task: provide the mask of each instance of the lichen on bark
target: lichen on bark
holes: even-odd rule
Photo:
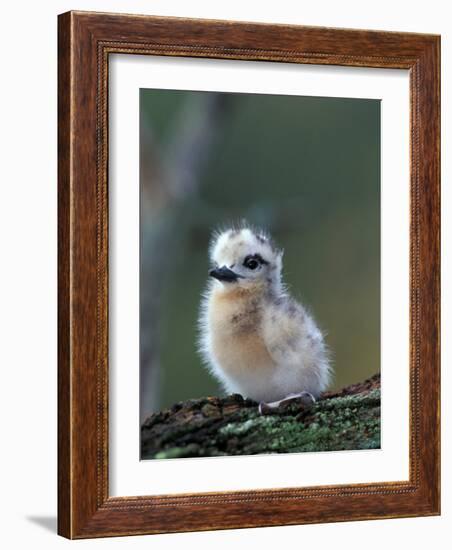
[[[141,429],[141,459],[153,459],[239,455],[250,455],[266,453],[310,452],[367,449],[380,448],[380,376],[376,375],[362,383],[349,386],[337,392],[325,393],[317,402],[310,406],[300,400],[294,400],[264,414],[260,414],[257,403],[236,394],[225,397],[209,397],[177,403],[172,407],[149,416],[143,423]]]

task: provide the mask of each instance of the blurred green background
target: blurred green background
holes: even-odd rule
[[[155,90],[141,89],[140,96],[141,260],[140,289],[141,417],[181,400],[220,393],[218,386],[202,365],[196,349],[198,308],[208,271],[207,249],[211,230],[243,218],[269,230],[285,253],[283,274],[292,293],[311,309],[331,348],[335,375],[332,389],[363,380],[380,369],[380,104],[379,100]]]

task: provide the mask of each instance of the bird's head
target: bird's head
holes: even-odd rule
[[[245,226],[238,229],[232,228],[214,234],[210,245],[210,258],[212,266],[208,274],[226,291],[239,289],[253,291],[279,291],[281,286],[282,250],[276,248],[269,235],[260,230]]]

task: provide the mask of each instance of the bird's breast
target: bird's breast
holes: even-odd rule
[[[221,369],[230,376],[240,379],[260,376],[273,370],[275,366],[263,339],[261,327],[261,313],[258,303],[252,300],[236,300],[221,296],[213,296],[210,301],[208,316],[210,335],[210,347],[215,360]]]

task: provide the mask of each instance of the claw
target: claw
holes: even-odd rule
[[[282,404],[286,404],[296,400],[300,400],[302,405],[306,408],[313,405],[316,401],[315,397],[309,392],[304,391],[299,393],[290,394],[280,400],[272,402],[260,402],[258,407],[259,413],[262,415],[271,411],[279,408]]]

